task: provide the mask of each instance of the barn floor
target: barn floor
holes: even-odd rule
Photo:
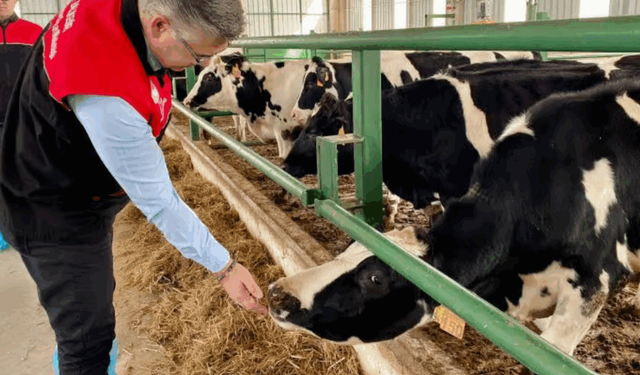
[[[640,316],[622,312],[627,302],[634,294],[638,287],[638,283],[632,283],[613,296],[588,334],[576,350],[576,358],[602,375],[640,375]],[[323,219],[316,216],[313,209],[305,208],[293,197],[288,194],[278,185],[266,177],[258,170],[238,157],[232,151],[225,149],[215,149],[224,159],[238,170],[315,239],[334,254],[340,254],[352,240],[334,225]],[[520,374],[524,367],[469,326],[462,341],[455,338],[440,330],[435,323],[423,328],[436,345],[452,356],[453,360],[465,368],[469,374],[477,375]],[[422,212],[415,212],[410,203],[402,202],[397,222],[401,225],[426,225],[427,219]],[[277,165],[281,165],[282,161],[277,155],[275,143],[252,147],[253,150]],[[235,134],[231,118],[214,118],[214,124],[231,135]],[[353,176],[344,176],[340,178],[341,193],[353,193]],[[189,126],[186,117],[174,111],[174,124],[181,126]],[[314,177],[306,177],[301,180],[310,186],[315,186],[318,180]],[[251,134],[248,140],[255,140]]]

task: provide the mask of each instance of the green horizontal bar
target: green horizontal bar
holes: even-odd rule
[[[424,17],[429,18],[455,18],[455,14],[451,13],[453,14],[436,14],[430,15],[428,14]]]
[[[204,112],[195,112],[201,117],[207,119],[215,117],[222,117],[235,115],[235,113],[234,112],[224,111],[216,112],[218,111],[212,111],[208,112],[202,111]]]
[[[262,145],[266,144],[260,141],[242,141],[241,144],[248,147]],[[213,149],[219,149],[226,148],[228,147],[224,144],[214,144],[209,146]]]
[[[565,60],[582,59],[595,58],[612,57],[616,57],[625,55],[623,54],[595,54],[593,55],[578,55],[572,56],[568,55],[564,56],[560,56],[548,57],[548,60]]]
[[[621,17],[580,19],[509,23],[481,24],[445,27],[437,27],[360,32],[317,34],[305,36],[246,38],[234,42],[232,47],[259,48],[284,48],[319,49],[324,48],[378,50],[424,50],[433,49],[452,50],[520,50],[567,51],[640,52],[640,16]]]
[[[321,197],[318,190],[310,188],[295,178],[285,172],[280,168],[248,148],[241,143],[224,132],[213,126],[198,115],[191,111],[177,100],[172,100],[173,107],[179,110],[186,115],[198,125],[235,153],[252,165],[260,170],[268,177],[280,185],[290,193],[300,199],[305,206],[313,204],[314,200]]]
[[[535,373],[542,375],[597,375],[576,360],[561,352],[513,318],[505,314],[473,293],[464,288],[452,279],[414,255],[405,251],[390,240],[331,200],[322,200],[315,203],[316,212],[339,227],[355,240],[365,246],[378,257],[421,289],[455,313],[493,342]]]

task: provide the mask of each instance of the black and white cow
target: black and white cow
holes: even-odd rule
[[[534,321],[542,331],[541,336],[566,353],[572,354],[619,283],[640,272],[640,105],[640,83],[622,80],[606,83],[584,91],[550,96],[511,121],[503,134],[475,169],[472,186],[463,197],[454,200],[429,231],[412,227],[386,233],[387,237],[498,308],[523,321]],[[388,340],[430,321],[437,303],[357,242],[334,260],[296,275],[278,280],[268,290],[270,315],[281,327],[301,329],[328,340],[350,344]],[[640,292],[633,303],[640,310]]]
[[[493,63],[489,69],[464,71],[454,68],[428,79],[419,81],[394,89],[384,91],[382,97],[382,132],[383,180],[390,192],[412,203],[417,210],[441,201],[445,208],[447,200],[461,196],[467,191],[474,164],[481,158],[486,157],[497,139],[503,132],[508,122],[542,99],[554,93],[578,91],[606,81],[606,72],[595,64],[584,64],[576,62],[549,62],[520,60]],[[284,170],[295,177],[317,173],[316,140],[318,136],[337,135],[342,128],[347,134],[353,131],[350,100],[340,101],[328,93],[322,100],[321,105],[299,136],[284,163]],[[353,145],[338,146],[338,172],[345,175],[354,171]],[[638,64],[615,72],[616,77],[635,74]]]
[[[381,51],[381,81],[382,90],[394,88],[419,79],[429,77],[449,67],[453,67],[484,62],[495,62],[500,60],[527,59],[541,60],[540,54],[535,52],[492,52],[488,51],[432,52],[415,51],[411,52],[401,51]],[[352,61],[338,62],[328,62],[318,57],[314,57],[304,73],[303,85],[291,114],[291,118],[301,124],[305,123],[325,93],[331,93],[339,99],[346,99],[352,92]]]
[[[285,157],[290,149],[301,128],[289,119],[290,112],[294,104],[302,76],[309,61],[298,61],[251,63],[242,55],[236,53],[224,61],[214,58],[209,65],[200,73],[196,84],[183,103],[194,109],[223,110],[233,111],[243,117],[248,122],[250,130],[262,141],[273,139],[277,140],[279,157]]]

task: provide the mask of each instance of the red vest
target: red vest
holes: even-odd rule
[[[6,28],[4,33],[0,33],[0,43],[15,44],[33,45],[43,29],[41,26],[23,19],[19,19],[14,22],[9,23]],[[6,34],[6,40],[4,39]]]
[[[165,73],[163,87],[156,77],[147,75],[133,45],[125,32],[121,23],[121,0],[73,0],[51,20],[51,28],[44,33],[44,65],[50,81],[49,89],[51,96],[67,108],[64,99],[70,95],[91,95],[119,97],[129,103],[150,124],[154,136],[158,136],[168,121],[171,104],[171,78]]]

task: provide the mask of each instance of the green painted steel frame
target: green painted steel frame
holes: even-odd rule
[[[602,19],[543,21],[514,24],[494,24],[336,34],[245,39],[236,42],[234,46],[248,48],[262,48],[353,49],[354,134],[349,140],[340,136],[318,138],[318,155],[320,189],[311,189],[206,122],[174,100],[174,106],[183,112],[230,148],[302,200],[305,205],[314,203],[317,213],[335,224],[412,282],[455,313],[531,370],[542,375],[578,375],[595,374],[579,362],[559,351],[543,339],[458,284],[428,264],[400,248],[371,227],[381,212],[381,170],[380,50],[432,49],[581,51],[622,52],[640,52],[640,16]],[[337,145],[341,143],[355,142],[357,195],[364,205],[355,216],[350,214],[334,200],[338,199],[337,166],[333,159],[337,158]],[[564,28],[562,33],[557,33],[558,27]]]
[[[256,48],[286,48],[291,45],[304,49],[310,48],[323,49],[400,50],[517,50],[627,52],[640,52],[640,16],[558,20],[512,23],[481,24],[445,27],[437,27],[359,32],[319,34],[307,36],[290,36],[262,38],[246,38],[234,42],[233,47]]]

